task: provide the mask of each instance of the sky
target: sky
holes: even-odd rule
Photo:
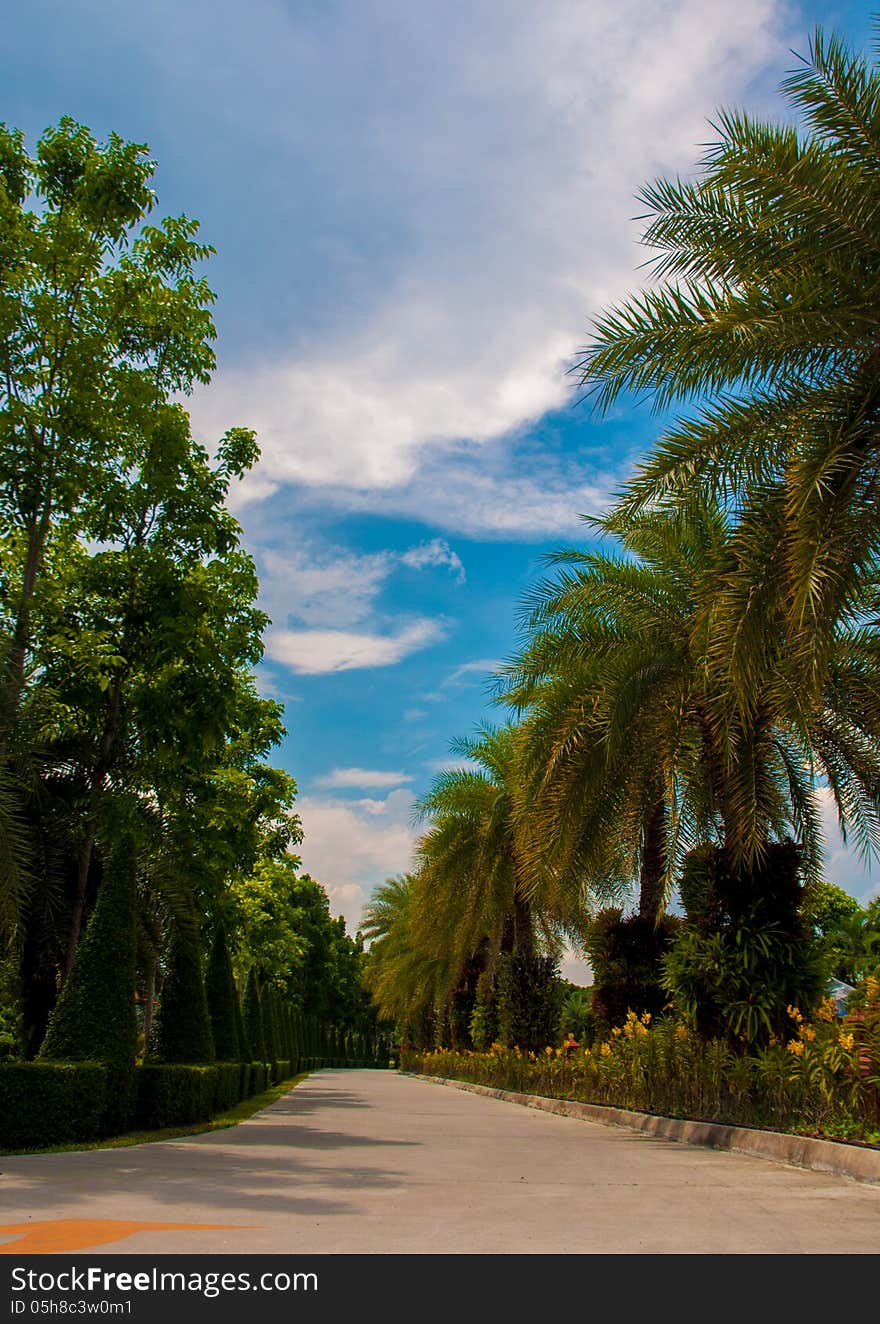
[[[817,21],[865,44],[871,24],[864,4],[738,0],[296,0],[157,0],[137,6],[110,0],[30,0],[4,17],[1,117],[34,138],[65,114],[105,134],[148,143],[156,162],[157,214],[194,216],[217,253],[204,272],[217,295],[218,368],[212,383],[188,400],[195,434],[210,446],[232,425],[256,429],[263,458],[230,499],[261,575],[263,604],[273,620],[259,677],[262,691],[284,701],[288,736],[274,758],[298,779],[303,861],[354,929],[373,886],[408,868],[414,838],[413,805],[439,770],[454,763],[449,741],[504,716],[491,700],[491,672],[516,650],[522,599],[551,549],[587,541],[580,516],[599,513],[658,432],[658,418],[628,399],[600,419],[576,391],[572,365],[595,315],[645,280],[636,191],[653,177],[695,171],[714,111],[734,105],[781,118],[787,112],[776,90]],[[829,878],[865,899],[879,883],[841,842],[829,811]],[[583,983],[584,967],[570,962],[565,970]]]

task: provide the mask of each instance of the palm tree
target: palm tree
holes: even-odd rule
[[[823,684],[837,624],[861,612],[865,575],[874,575],[880,531],[880,66],[817,29],[806,56],[781,87],[803,128],[723,112],[696,181],[660,180],[641,191],[648,221],[643,240],[653,251],[658,284],[603,314],[579,363],[582,384],[592,389],[603,410],[628,391],[647,393],[660,408],[697,398],[700,407],[668,429],[623,494],[624,509],[631,512],[670,494],[692,490],[696,482],[736,503],[741,513],[742,571],[752,570],[731,583],[729,607],[745,618],[757,598],[776,595],[785,605],[790,663],[799,667],[798,689],[817,695]],[[734,678],[744,694],[755,674],[748,669]]]
[[[452,953],[460,969],[486,943],[489,963],[502,951],[530,958],[539,949],[557,951],[561,931],[577,923],[552,875],[527,862],[523,852],[524,840],[518,834],[515,810],[518,775],[518,742],[516,728],[481,726],[477,738],[454,741],[452,751],[474,765],[441,773],[417,808],[418,816],[429,824],[417,847],[419,891],[424,900],[418,911],[417,930],[426,947]]]
[[[416,894],[417,880],[413,873],[390,878],[376,889],[364,911],[361,931],[370,948],[365,976],[381,1018],[395,1021],[402,1027],[405,1037],[430,1038],[425,1032],[434,1007],[450,984],[449,962],[447,953],[428,954],[413,935],[413,923],[417,902]]]
[[[547,873],[581,886],[584,878],[639,877],[641,916],[657,920],[683,857],[698,841],[715,840],[746,865],[769,840],[793,833],[804,845],[808,869],[818,866],[821,842],[817,773],[829,783],[841,816],[869,844],[877,841],[880,776],[880,701],[872,635],[855,633],[837,640],[829,681],[818,703],[800,707],[800,721],[780,722],[775,704],[756,705],[745,715],[733,699],[716,635],[730,636],[727,623],[718,616],[718,588],[737,568],[737,526],[716,503],[695,499],[626,518],[617,511],[592,525],[621,539],[622,554],[568,550],[550,557],[559,574],[534,590],[526,617],[531,635],[520,657],[507,668],[506,700],[522,713],[520,821],[529,841],[523,854]],[[785,635],[779,629],[764,641],[765,688],[789,686]]]

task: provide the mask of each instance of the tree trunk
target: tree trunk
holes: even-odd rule
[[[530,957],[534,956],[534,937],[531,906],[529,902],[516,894],[514,901],[513,928],[514,928],[513,943],[515,953],[519,956]]]
[[[660,798],[655,803],[645,824],[639,884],[639,915],[656,925],[661,917],[664,901],[664,879],[666,868],[666,806],[664,798]]]

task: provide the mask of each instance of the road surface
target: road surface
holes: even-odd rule
[[[387,1072],[341,1070],[317,1072],[275,1104],[235,1128],[185,1139],[111,1150],[0,1158],[0,1253],[67,1251],[117,1253],[384,1253],[877,1252],[880,1223],[880,1186],[778,1165],[758,1158],[703,1149],[539,1111]]]

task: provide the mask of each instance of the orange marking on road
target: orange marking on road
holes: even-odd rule
[[[0,1245],[0,1254],[30,1254],[82,1250],[120,1240],[142,1231],[243,1230],[239,1225],[227,1225],[151,1222],[119,1220],[62,1219],[0,1225],[0,1234],[15,1233],[23,1234],[14,1240]]]

